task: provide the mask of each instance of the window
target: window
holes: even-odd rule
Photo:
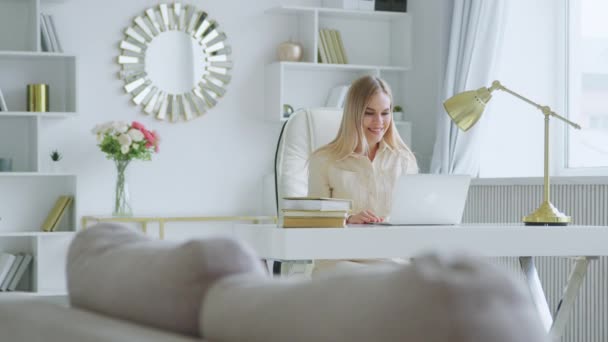
[[[564,165],[568,171],[578,170],[580,174],[608,175],[608,28],[606,16],[608,12],[608,0],[569,0],[567,59],[567,99],[569,118],[583,126],[581,130],[568,129],[566,139],[566,156]]]

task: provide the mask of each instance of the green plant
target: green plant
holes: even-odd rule
[[[403,112],[403,108],[401,106],[397,105],[395,105],[393,111],[394,112]]]
[[[56,150],[53,150],[50,155],[51,160],[55,162],[57,162],[62,159],[62,155]]]

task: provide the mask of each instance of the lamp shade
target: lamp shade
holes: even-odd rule
[[[486,103],[491,99],[491,94],[488,88],[483,87],[473,91],[466,91],[455,95],[444,102],[444,107],[453,121],[461,130],[466,131],[474,125],[480,118],[485,108]]]

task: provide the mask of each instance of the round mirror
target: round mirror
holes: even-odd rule
[[[191,5],[183,6],[179,3],[161,5],[146,10],[142,15],[135,17],[133,25],[125,30],[125,37],[120,43],[121,53],[117,60],[121,68],[118,76],[125,81],[124,90],[131,95],[134,103],[142,106],[144,113],[152,115],[161,120],[177,121],[181,119],[188,120],[206,113],[225,94],[227,85],[231,78],[229,73],[233,64],[230,59],[231,49],[226,43],[226,35],[218,30],[218,23],[209,18],[206,12],[198,10]]]

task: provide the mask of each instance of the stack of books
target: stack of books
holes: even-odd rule
[[[14,291],[26,272],[32,260],[32,255],[23,253],[15,255],[8,253],[0,252],[0,291]]]
[[[352,201],[345,199],[324,198],[312,197],[287,197],[283,199],[283,228],[341,228],[346,227],[346,220],[352,208]]]
[[[72,202],[72,196],[61,196],[56,200],[55,204],[45,220],[42,225],[42,230],[46,232],[52,232],[56,230],[60,223],[64,215]]]
[[[338,30],[324,29],[319,29],[319,47],[318,52],[319,56],[319,60],[321,63],[338,64],[348,64],[348,61],[344,47],[340,33]]]

